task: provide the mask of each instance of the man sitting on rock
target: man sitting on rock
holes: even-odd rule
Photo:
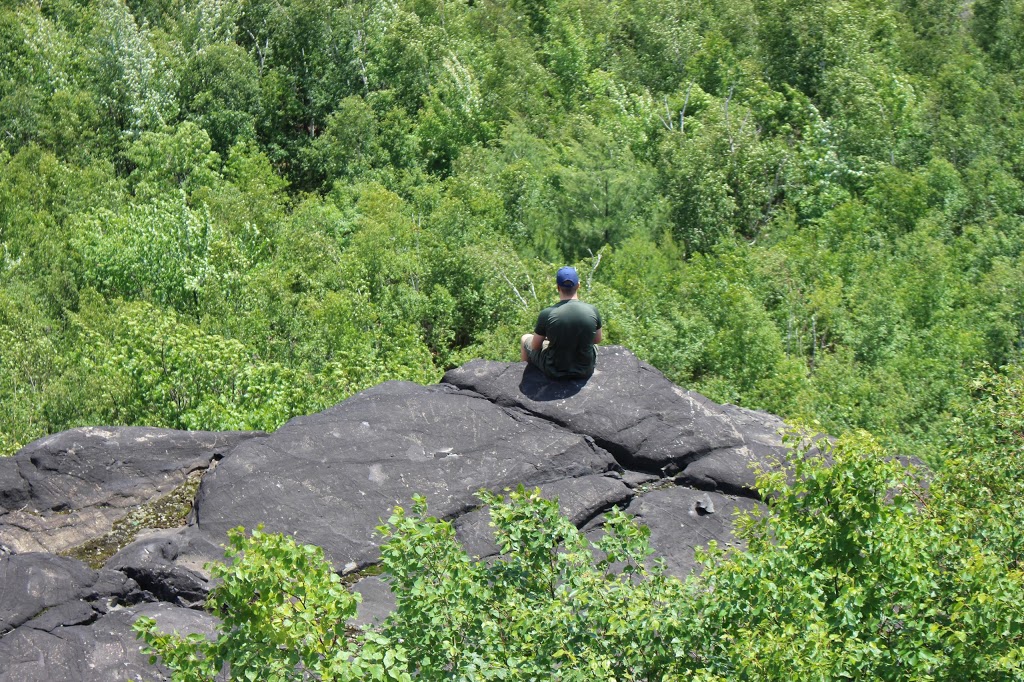
[[[558,270],[556,280],[560,302],[541,311],[538,317],[533,334],[524,334],[521,339],[521,360],[530,362],[551,379],[587,379],[593,374],[596,361],[596,344],[602,340],[602,324],[600,315],[595,307],[578,299],[579,277],[575,268],[566,266]]]

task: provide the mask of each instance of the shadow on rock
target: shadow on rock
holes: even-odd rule
[[[557,380],[549,378],[533,365],[527,364],[522,376],[519,386],[520,392],[531,400],[540,402],[562,400],[577,395],[586,385],[589,379],[571,379]]]

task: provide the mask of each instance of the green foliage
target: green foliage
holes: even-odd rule
[[[72,319],[79,340],[77,361],[54,387],[45,409],[50,420],[57,422],[147,424],[186,429],[273,429],[295,414],[317,409],[317,392],[295,388],[304,381],[291,370],[274,363],[253,363],[247,349],[237,341],[206,334],[172,314],[166,314],[146,303],[132,303],[105,309],[99,305]]]
[[[1019,63],[1024,47],[1021,43],[1022,28],[1024,20],[1024,6],[1017,0],[989,0],[978,3],[973,9],[975,20],[972,27],[975,37],[982,48],[986,50],[996,59],[1008,66]]]
[[[134,136],[145,131],[152,131],[169,122],[178,112],[172,93],[173,73],[163,69],[145,26],[140,26],[123,0],[107,0],[98,4],[98,20],[92,36],[96,49],[92,66],[99,89],[99,101],[116,127]]]
[[[899,463],[881,461],[877,450],[863,441],[829,450],[827,462],[819,456],[793,458],[792,486],[782,472],[761,478],[758,485],[770,503],[770,514],[744,518],[738,534],[749,543],[749,551],[733,553],[726,562],[714,547],[707,556],[703,580],[713,592],[701,596],[695,610],[703,615],[704,632],[695,651],[695,661],[725,678],[736,676],[745,679],[838,679],[842,678],[901,679],[898,670],[926,670],[933,664],[925,644],[928,628],[920,612],[929,589],[924,539],[913,522],[915,486]]]
[[[127,152],[127,159],[136,167],[128,178],[137,200],[143,201],[163,198],[181,192],[192,199],[202,188],[210,188],[218,182],[219,156],[211,151],[210,137],[205,130],[191,122],[184,122],[171,132],[144,132],[132,143]]]
[[[936,506],[943,511],[942,522],[951,533],[969,538],[1001,558],[1006,566],[1018,570],[1024,569],[1024,537],[1020,534],[1024,519],[1021,507],[1016,501],[1024,488],[1024,452],[1021,448],[1024,421],[1024,367],[1016,364],[1006,368],[1005,375],[987,371],[972,382],[968,403],[962,407],[947,436],[945,466],[940,473],[935,492]]]
[[[1021,674],[1024,626],[1017,607],[1024,581],[1011,540],[1021,507],[1013,489],[1020,445],[1020,370],[1010,368],[1010,377],[983,378],[976,384],[978,404],[967,409],[962,429],[951,437],[946,465],[923,486],[910,471],[863,435],[842,440],[823,457],[799,454],[791,460],[793,483],[781,472],[759,478],[759,486],[769,499],[770,513],[746,519],[738,531],[749,547],[747,552],[708,553],[695,608],[705,618],[693,632],[702,638],[694,655],[724,678],[763,679],[834,679],[853,676],[877,679],[1018,679]]]
[[[675,656],[662,623],[680,595],[680,583],[647,566],[649,533],[616,510],[609,512],[605,535],[596,543],[589,542],[559,511],[557,504],[521,487],[505,498],[481,492],[481,500],[490,506],[497,542],[507,556],[494,562],[470,558],[455,541],[452,524],[427,515],[425,499],[415,498],[411,515],[399,507],[380,531],[385,538],[381,559],[398,606],[379,631],[349,629],[345,622],[354,616],[358,597],[345,589],[317,547],[297,545],[292,538],[255,531],[248,538],[241,528],[229,532],[228,563],[210,565],[216,583],[206,606],[221,618],[216,640],[163,634],[154,620],[141,618],[134,626],[154,657],[171,670],[174,681],[209,679],[227,665],[232,679],[417,680],[559,679],[572,680],[612,679],[629,680],[656,679]]]
[[[468,557],[456,541],[452,524],[427,515],[425,499],[415,498],[411,515],[399,507],[383,527],[382,565],[396,597],[396,608],[382,630],[392,641],[401,641],[411,674],[422,680],[552,679],[579,680],[606,679],[632,680],[655,679],[673,655],[659,621],[667,616],[679,586],[657,566],[647,567],[649,532],[615,510],[609,513],[604,537],[592,544],[559,511],[557,504],[521,487],[506,499],[491,493],[480,493],[481,500],[489,506],[496,542],[505,556],[491,562]]]
[[[819,680],[854,678],[894,680],[945,679],[1018,679],[1024,622],[1012,605],[1024,586],[1019,568],[1007,569],[999,553],[979,546],[942,522],[941,486],[926,493],[908,470],[865,437],[857,435],[826,449],[827,457],[797,454],[791,461],[793,482],[788,484],[783,472],[760,477],[760,486],[769,501],[770,512],[742,519],[738,533],[749,549],[723,553],[713,547],[705,556],[704,573],[690,581],[693,621],[686,619],[679,654],[687,653],[691,672],[713,679],[784,679]]]
[[[55,372],[59,361],[52,335],[40,327],[44,317],[36,307],[29,304],[15,291],[0,288],[0,343],[4,349],[0,362],[0,399],[6,407],[0,416],[0,452],[12,452],[36,438],[46,435],[47,429],[41,408],[45,397],[46,384]]]
[[[230,670],[231,680],[334,680],[338,682],[361,680],[412,680],[397,668],[403,661],[388,647],[388,641],[380,635],[367,634],[358,648],[350,639],[346,621],[355,616],[358,597],[350,593],[331,569],[320,548],[296,544],[292,538],[278,534],[267,534],[256,528],[249,536],[239,527],[229,532],[225,564],[211,564],[211,573],[218,582],[208,596],[207,607],[220,616],[217,638],[211,641],[200,635],[163,634],[153,619],[141,618],[132,626],[146,644],[154,662],[158,658],[171,671],[174,682],[188,682],[214,679],[225,668]]]
[[[377,138],[377,120],[371,107],[363,98],[352,95],[341,101],[327,119],[323,134],[316,138],[304,151],[304,162],[310,172],[326,180],[356,179],[365,174],[375,165],[381,162],[382,151]]]
[[[233,42],[218,42],[196,52],[189,62],[182,70],[179,86],[180,105],[186,117],[197,122],[209,135],[213,149],[222,153],[238,142],[254,140],[256,136],[256,122],[261,114],[261,96],[258,69],[241,47]]]
[[[213,226],[206,211],[192,211],[180,196],[177,201],[162,200],[137,206],[120,214],[105,211],[99,212],[83,230],[83,243],[78,247],[85,265],[85,285],[92,286],[111,297],[146,298],[186,314],[199,315],[200,296],[210,279],[215,277]]]

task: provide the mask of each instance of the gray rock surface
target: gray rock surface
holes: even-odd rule
[[[169,492],[182,483],[190,472],[204,469],[239,443],[262,434],[254,432],[192,432],[142,427],[85,427],[51,435],[31,443],[10,458],[0,458],[0,537],[5,545],[16,552],[48,551],[61,552],[109,532],[114,522],[124,516],[133,506],[153,500]]]
[[[589,380],[551,382],[532,366],[484,361],[474,361],[446,373],[442,381],[477,393],[498,405],[521,408],[576,433],[587,434],[616,457],[625,467],[673,475],[688,464],[714,451],[743,445],[742,436],[719,406],[696,393],[686,391],[671,383],[657,370],[619,346],[600,349],[596,371]]]
[[[113,682],[169,679],[165,671],[149,663],[148,656],[142,653],[142,643],[135,638],[131,626],[141,616],[153,617],[163,631],[212,636],[215,630],[216,618],[201,611],[160,603],[148,603],[112,611],[88,623],[29,623],[10,632],[0,639],[0,682]]]
[[[104,567],[122,570],[130,566],[138,567],[148,565],[173,565],[193,571],[209,580],[209,573],[205,567],[207,563],[224,559],[223,540],[212,541],[198,531],[194,525],[178,528],[149,531],[141,535],[132,543],[115,554],[106,562]]]
[[[130,624],[141,614],[156,616],[163,629],[212,634],[216,619],[196,608],[211,587],[204,563],[221,559],[227,530],[240,525],[293,534],[299,541],[322,546],[338,572],[348,573],[370,566],[380,556],[375,529],[397,504],[408,507],[413,493],[426,496],[431,514],[454,521],[457,535],[471,555],[492,559],[497,556],[487,510],[478,508],[477,490],[537,486],[590,535],[599,536],[604,512],[618,504],[651,528],[651,545],[673,575],[684,575],[694,569],[693,548],[713,540],[731,543],[732,510],[757,507],[751,463],[770,468],[783,452],[777,417],[733,406],[721,406],[681,388],[622,348],[601,348],[596,372],[588,382],[550,382],[522,363],[473,362],[447,373],[442,384],[426,387],[404,382],[384,383],[318,414],[293,419],[274,433],[190,433],[141,428],[77,429],[36,441],[0,466],[0,682],[166,679],[141,653]],[[187,527],[144,534],[95,572],[80,562],[33,550],[61,551],[106,532],[128,509],[167,494],[195,470],[206,471]],[[363,596],[358,623],[381,621],[394,605],[383,579],[365,574],[353,587]]]
[[[294,534],[299,541],[321,546],[339,571],[348,572],[374,563],[379,555],[375,529],[396,505],[408,506],[413,493],[426,496],[432,514],[446,519],[460,515],[479,504],[474,495],[480,488],[501,489],[519,484],[534,486],[616,470],[616,461],[590,439],[518,410],[505,408],[447,385],[425,387],[405,382],[389,382],[363,392],[319,414],[293,419],[268,438],[244,442],[203,479],[195,505],[198,527],[208,538],[221,539],[233,526],[264,524],[267,531]]]
[[[696,547],[705,547],[712,539],[722,546],[733,543],[732,522],[736,511],[749,511],[762,505],[747,497],[727,495],[679,486],[673,486],[652,491],[644,495],[635,497],[625,511],[651,530],[650,543],[656,556],[664,559],[669,574],[682,577],[697,568],[693,552]]]
[[[137,540],[117,553],[105,563],[104,568],[120,571],[136,582],[148,601],[163,601],[186,607],[201,607],[210,589],[209,573],[202,567],[206,562],[221,559],[224,553],[219,548],[201,538],[197,540],[191,528],[155,531]]]
[[[770,415],[733,406],[721,406],[696,393],[679,388],[658,371],[622,347],[600,347],[596,373],[587,381],[551,382],[534,368],[521,363],[502,363],[478,360],[447,372],[442,381],[477,393],[498,405],[521,408],[572,431],[590,436],[601,446],[610,451],[624,467],[671,476],[681,472],[704,487],[753,495],[753,476],[748,466],[755,462],[769,469],[781,451],[781,437],[774,431],[784,423]]]
[[[383,622],[386,618],[395,608],[395,599],[389,586],[381,576],[366,576],[353,585],[353,591],[359,594],[361,598],[357,611],[357,615],[353,622],[357,626],[371,626]]]
[[[34,619],[54,608],[73,603],[72,611],[83,614],[87,608],[90,617],[106,612],[115,601],[132,601],[138,586],[123,574],[112,570],[95,571],[78,561],[45,553],[27,553],[0,557],[0,636]],[[65,614],[58,618],[79,618]]]
[[[633,497],[633,493],[620,477],[608,475],[592,475],[570,480],[563,480],[539,486],[542,494],[546,499],[558,499],[560,510],[579,528],[613,506],[625,507]],[[484,558],[497,555],[499,550],[494,541],[493,529],[490,525],[490,514],[488,509],[479,507],[460,517],[455,522],[456,536],[470,556]]]
[[[725,413],[742,437],[743,445],[715,451],[687,465],[677,477],[678,482],[684,485],[705,490],[715,490],[731,494],[751,496],[755,494],[755,478],[757,469],[768,470],[780,466],[787,454],[782,442],[782,436],[787,430],[786,424],[775,415],[726,404],[719,407]]]

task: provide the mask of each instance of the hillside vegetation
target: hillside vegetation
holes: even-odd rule
[[[860,426],[903,451],[934,460],[950,415],[970,397],[970,377],[1019,357],[1024,340],[1024,5],[1018,0],[703,0],[697,3],[656,0],[399,0],[388,2],[301,0],[40,0],[4,3],[0,20],[0,452],[9,453],[38,436],[83,424],[145,424],[194,429],[272,428],[386,379],[437,380],[443,370],[473,357],[515,359],[517,337],[553,297],[553,268],[571,262],[584,274],[583,294],[603,310],[607,342],[626,345],[678,383],[716,399],[764,409],[838,433]]]
[[[235,679],[434,680],[1021,680],[1024,660],[1022,501],[1024,417],[1024,0],[7,0],[0,19],[0,454],[76,424],[141,424],[191,429],[271,429],[389,378],[428,383],[469,358],[517,359],[516,340],[553,296],[552,273],[565,262],[581,269],[584,297],[601,308],[607,343],[624,344],[682,386],[841,436],[829,463],[795,456],[793,481],[762,477],[768,510],[738,523],[747,551],[706,549],[701,575],[671,580],[647,559],[646,531],[615,511],[597,548],[535,493],[486,494],[506,557],[493,562],[473,561],[419,499],[383,526],[382,568],[398,599],[397,612],[377,631],[347,630],[356,603],[318,551],[277,535],[232,533],[230,558],[207,605],[222,617],[219,640],[162,635],[143,619],[137,629],[178,680],[208,680],[228,663]],[[919,455],[935,469],[923,483],[891,454]]]

